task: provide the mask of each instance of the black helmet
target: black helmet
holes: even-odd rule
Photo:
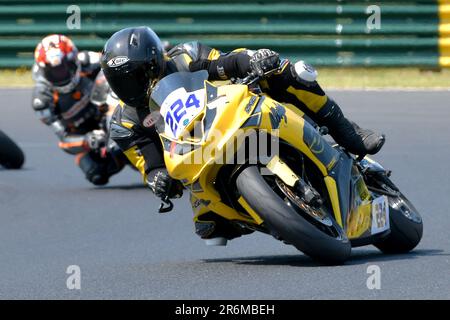
[[[133,107],[142,107],[148,105],[150,90],[152,84],[154,80],[158,80],[164,73],[165,69],[164,52],[163,45],[157,35],[149,27],[133,27],[120,30],[113,35],[106,43],[102,52],[101,65],[105,76],[114,93],[125,103]]]

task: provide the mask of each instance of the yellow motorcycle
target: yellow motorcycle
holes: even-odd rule
[[[351,247],[373,244],[382,251],[388,253],[401,253],[411,251],[421,240],[423,226],[421,216],[410,202],[389,179],[390,172],[368,157],[355,158],[338,145],[333,145],[324,138],[327,130],[316,125],[295,106],[278,102],[261,92],[258,85],[260,78],[251,75],[234,83],[213,83],[208,81],[207,71],[174,73],[162,79],[154,88],[151,96],[150,107],[164,150],[165,164],[170,175],[183,183],[190,192],[195,221],[202,220],[203,215],[217,215],[231,224],[244,235],[256,231],[263,232],[294,246],[299,250],[322,263],[333,264],[343,263],[351,255]],[[171,210],[172,204],[167,198],[168,209],[162,206],[161,211]]]

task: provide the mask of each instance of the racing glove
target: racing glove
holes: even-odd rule
[[[106,146],[106,134],[104,130],[94,130],[90,132],[88,132],[85,136],[85,143],[89,150],[98,151],[99,151]]]
[[[147,183],[150,188],[154,194],[158,197],[162,199],[168,198],[180,198],[183,193],[183,186],[180,181],[174,179],[170,177],[166,169],[164,168],[158,168],[151,171],[150,172],[147,177]]]
[[[269,49],[258,49],[252,56],[250,60],[250,68],[252,72],[259,76],[263,76],[267,72],[277,69],[280,65],[280,59],[279,54]]]

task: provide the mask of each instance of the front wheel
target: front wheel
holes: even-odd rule
[[[300,213],[297,206],[290,200],[288,195],[284,192],[277,192],[283,187],[274,183],[270,184],[266,181],[260,173],[258,167],[251,166],[244,169],[237,178],[236,185],[239,192],[249,205],[264,220],[264,225],[274,236],[283,240],[293,245],[299,250],[316,260],[328,264],[341,264],[347,260],[351,253],[351,244],[341,227],[328,215],[322,222],[304,210]],[[327,210],[324,206],[321,211]]]
[[[24,162],[25,158],[24,154],[14,141],[11,140],[5,133],[0,130],[0,165],[1,165],[8,169],[17,169],[21,168]]]
[[[390,234],[379,242],[374,244],[378,249],[385,253],[392,254],[406,253],[415,248],[421,240],[423,232],[423,226],[422,219],[416,208],[413,205],[401,192],[400,195],[396,197],[389,196],[390,224]]]

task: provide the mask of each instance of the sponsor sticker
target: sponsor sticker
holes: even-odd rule
[[[373,200],[372,205],[372,219],[371,234],[377,234],[389,229],[390,228],[389,217],[389,209],[388,198],[384,195]]]
[[[107,65],[110,67],[117,67],[122,65],[129,61],[129,58],[126,56],[118,56],[111,59],[107,62]]]

